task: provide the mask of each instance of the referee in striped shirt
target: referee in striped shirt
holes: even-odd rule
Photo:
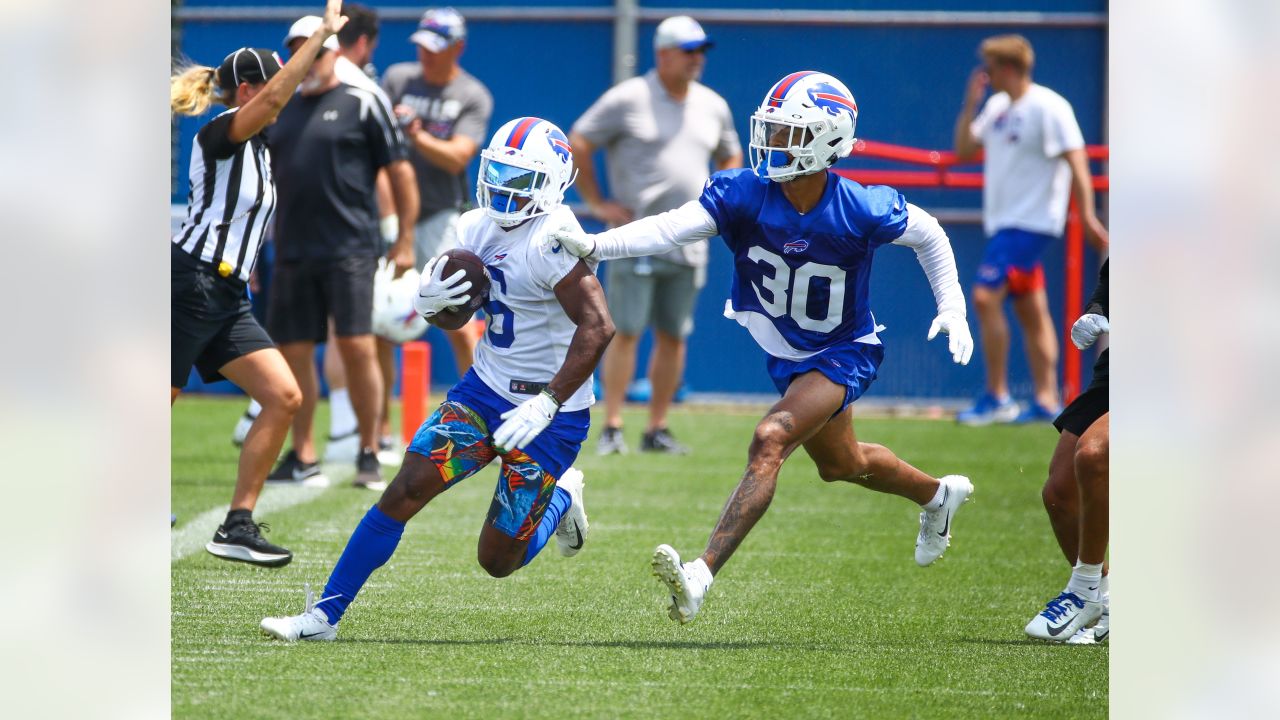
[[[281,449],[292,418],[301,403],[301,391],[281,353],[251,314],[246,285],[277,202],[267,146],[259,133],[277,117],[307,73],[325,41],[348,20],[340,14],[341,0],[327,0],[323,22],[282,68],[278,57],[270,50],[242,48],[227,56],[218,68],[190,67],[171,79],[171,111],[185,115],[200,115],[215,101],[228,107],[198,131],[192,152],[187,219],[171,243],[171,402],[175,402],[194,364],[206,382],[229,378],[264,407],[243,443],[231,508],[206,549],[218,557],[272,567],[289,564],[293,553],[266,541],[251,514],[271,465]]]

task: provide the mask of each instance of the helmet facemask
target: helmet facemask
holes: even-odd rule
[[[790,121],[756,112],[751,118],[750,155],[752,168],[758,176],[779,182],[787,182],[799,176],[813,173],[825,169],[826,165],[819,162],[814,150],[814,137],[825,129],[821,122],[810,125],[799,121]]]
[[[514,156],[498,157],[487,149],[482,155],[477,186],[477,202],[499,226],[511,228],[534,216],[545,214],[559,205],[560,197],[549,198],[547,172]]]
[[[758,176],[776,182],[788,182],[797,177],[822,172],[852,151],[857,114],[857,107],[852,95],[837,79],[823,73],[802,71],[788,76],[777,83],[751,117],[750,151],[751,167]]]

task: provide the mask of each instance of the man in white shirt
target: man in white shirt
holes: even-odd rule
[[[656,67],[644,75],[625,80],[607,91],[574,124],[568,140],[575,149],[579,168],[578,191],[594,215],[611,226],[670,210],[698,197],[714,163],[716,171],[741,166],[742,152],[728,105],[722,97],[698,81],[713,43],[697,22],[688,16],[673,16],[659,24],[654,37]],[[609,305],[618,331],[603,364],[606,421],[597,452],[603,455],[628,451],[622,432],[622,405],[635,372],[638,343],[646,327],[653,326],[655,340],[649,367],[651,391],[648,423],[639,448],[644,451],[682,454],[688,450],[669,433],[666,414],[680,384],[696,298],[705,281],[708,247],[703,241],[650,258],[624,258],[611,261],[606,268]],[[611,199],[603,197],[591,157],[597,147],[605,150]]]
[[[1056,377],[1058,345],[1045,291],[1040,256],[1046,246],[1062,238],[1070,194],[1074,191],[1088,240],[1101,251],[1107,247],[1108,233],[1096,216],[1091,177],[1082,135],[1069,102],[1053,91],[1031,81],[1034,54],[1029,41],[1017,34],[985,39],[979,52],[984,64],[971,73],[962,110],[954,130],[955,151],[962,161],[984,150],[984,230],[989,239],[973,290],[973,304],[977,311],[986,371],[986,390],[973,407],[957,416],[964,423],[1053,421],[1060,408]],[[1007,363],[1010,335],[1002,306],[1009,295],[1024,335],[1035,392],[1033,401],[1022,413],[1008,391]],[[989,83],[995,92],[974,118]]]

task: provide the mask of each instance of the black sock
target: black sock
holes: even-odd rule
[[[224,522],[224,527],[229,527],[236,524],[252,522],[252,511],[247,509],[231,509],[228,513]]]

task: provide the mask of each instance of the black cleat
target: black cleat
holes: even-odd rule
[[[299,460],[295,450],[290,450],[265,479],[270,482],[304,482],[314,480],[322,476],[318,463],[304,463]]]
[[[353,486],[379,491],[385,490],[387,486],[381,475],[381,465],[375,451],[362,447],[356,461],[356,474],[353,482]]]
[[[284,548],[271,544],[262,537],[261,531],[269,531],[269,526],[265,523],[257,523],[250,519],[220,526],[212,539],[206,546],[206,550],[212,554],[223,559],[243,562],[266,567],[281,567],[288,564],[293,558],[292,552]]]
[[[629,450],[626,444],[621,427],[605,427],[599,437],[597,449],[597,455],[604,456],[614,454],[627,454]]]
[[[653,452],[680,455],[690,454],[690,448],[677,441],[667,428],[660,428],[656,430],[647,432],[643,434],[640,448],[642,452]]]

